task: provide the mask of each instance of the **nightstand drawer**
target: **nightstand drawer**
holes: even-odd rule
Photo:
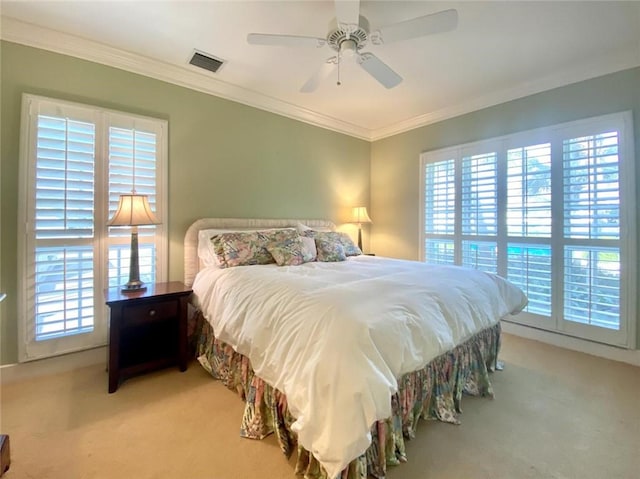
[[[174,299],[163,301],[156,301],[127,306],[123,307],[123,318],[124,326],[128,326],[150,322],[159,321],[178,317],[179,307],[179,301]]]

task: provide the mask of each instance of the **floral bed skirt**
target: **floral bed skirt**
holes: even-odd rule
[[[414,436],[418,420],[422,418],[438,420],[458,424],[463,392],[467,394],[494,397],[488,373],[499,367],[497,359],[500,346],[500,323],[480,332],[451,351],[434,359],[422,369],[404,375],[398,382],[399,390],[392,398],[392,417],[375,422],[371,429],[372,443],[365,453],[351,462],[341,475],[341,479],[363,479],[369,476],[384,478],[388,465],[395,465],[406,461],[405,440]],[[230,389],[236,391],[245,401],[245,410],[241,425],[241,436],[260,440],[270,434],[275,433],[282,450],[287,457],[297,450],[296,473],[307,479],[328,479],[325,471],[315,458],[305,449],[297,445],[296,436],[290,427],[294,420],[289,411],[285,395],[255,375],[248,358],[236,352],[228,345],[215,339],[212,328],[198,311],[194,318],[194,346],[198,360],[211,375],[220,380]]]

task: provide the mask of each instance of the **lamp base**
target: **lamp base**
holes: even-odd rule
[[[124,293],[133,293],[142,292],[147,289],[143,282],[139,279],[139,268],[138,245],[138,235],[137,226],[133,226],[131,236],[130,268],[129,269],[129,281],[122,287],[121,292]]]
[[[143,282],[139,281],[135,281],[131,282],[131,281],[122,286],[121,291],[123,293],[133,293],[145,291],[147,287]]]

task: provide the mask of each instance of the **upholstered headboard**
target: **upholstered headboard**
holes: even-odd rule
[[[184,283],[188,286],[192,286],[195,276],[199,269],[199,260],[197,252],[198,240],[198,233],[200,230],[213,228],[226,229],[254,229],[288,227],[294,227],[299,223],[312,227],[335,229],[335,224],[329,220],[309,219],[254,219],[232,218],[205,218],[195,221],[187,230],[184,241]]]

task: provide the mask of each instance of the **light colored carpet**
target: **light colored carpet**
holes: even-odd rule
[[[184,479],[295,479],[292,459],[288,461],[281,453],[273,436],[259,442],[240,438],[238,433],[243,404],[238,396],[207,375],[195,361],[185,373],[169,369],[127,380],[114,395],[107,394],[107,375],[102,367],[96,366],[4,386],[2,392],[2,430],[11,436],[12,465],[5,479],[114,479]],[[461,426],[428,421],[420,424],[417,438],[408,443],[408,463],[389,469],[389,479],[636,479],[640,477],[640,368],[581,354],[504,334],[502,358],[507,368],[492,375],[496,400],[465,397]]]

